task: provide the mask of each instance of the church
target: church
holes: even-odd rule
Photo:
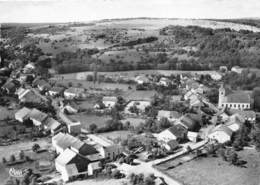
[[[252,104],[250,95],[247,92],[243,91],[234,91],[234,92],[224,87],[223,83],[219,89],[219,96],[218,107],[219,109],[224,108],[237,109],[242,110],[247,109],[251,109],[251,106]]]

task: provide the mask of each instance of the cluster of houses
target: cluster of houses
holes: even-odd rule
[[[60,132],[52,138],[52,143],[53,147],[58,154],[58,156],[55,160],[55,166],[57,171],[61,173],[62,178],[64,182],[71,180],[80,176],[91,176],[99,172],[103,169],[103,164],[102,166],[103,161],[111,161],[117,158],[122,152],[122,147],[113,143],[113,142],[107,139],[100,136],[90,134],[86,140],[82,141],[75,137],[67,133],[67,134]]]

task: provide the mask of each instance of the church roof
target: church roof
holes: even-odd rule
[[[239,92],[235,92],[227,95],[226,98],[226,103],[251,103],[251,98],[249,94],[245,92],[241,91]]]

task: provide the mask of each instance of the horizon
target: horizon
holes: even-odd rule
[[[143,17],[147,18],[182,19],[248,19],[252,18],[256,19],[260,18],[260,2],[257,0],[162,0],[164,1],[156,0],[33,0],[14,0],[10,1],[4,0],[0,0],[0,23],[58,23],[81,22],[89,22],[98,21],[106,19],[115,19],[138,18]]]
[[[0,27],[2,23],[3,24],[62,24],[85,23],[93,23],[101,21],[108,21],[121,20],[125,20],[130,19],[128,20],[135,19],[167,19],[171,20],[172,19],[176,19],[199,20],[208,20],[213,21],[230,20],[253,20],[253,19],[257,20],[259,19],[260,21],[260,17],[255,17],[249,18],[251,17],[232,18],[225,18],[221,19],[215,18],[179,18],[171,17],[173,18],[161,17],[129,17],[123,18],[117,17],[119,18],[104,19],[100,19],[85,21],[76,21],[58,22],[0,22]]]

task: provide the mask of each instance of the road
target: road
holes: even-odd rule
[[[171,155],[164,158],[148,162],[144,162],[139,160],[135,160],[135,162],[139,163],[139,165],[133,166],[124,163],[122,164],[117,164],[119,170],[127,175],[133,173],[137,174],[142,173],[145,175],[153,174],[156,176],[164,178],[165,182],[169,185],[179,185],[183,184],[181,183],[162,172],[153,167],[153,166],[164,162],[185,154],[186,150],[184,148],[183,150],[177,153]],[[199,148],[203,146],[208,142],[207,140],[203,140],[203,141],[193,144],[195,145],[190,145],[190,146],[192,150]]]

